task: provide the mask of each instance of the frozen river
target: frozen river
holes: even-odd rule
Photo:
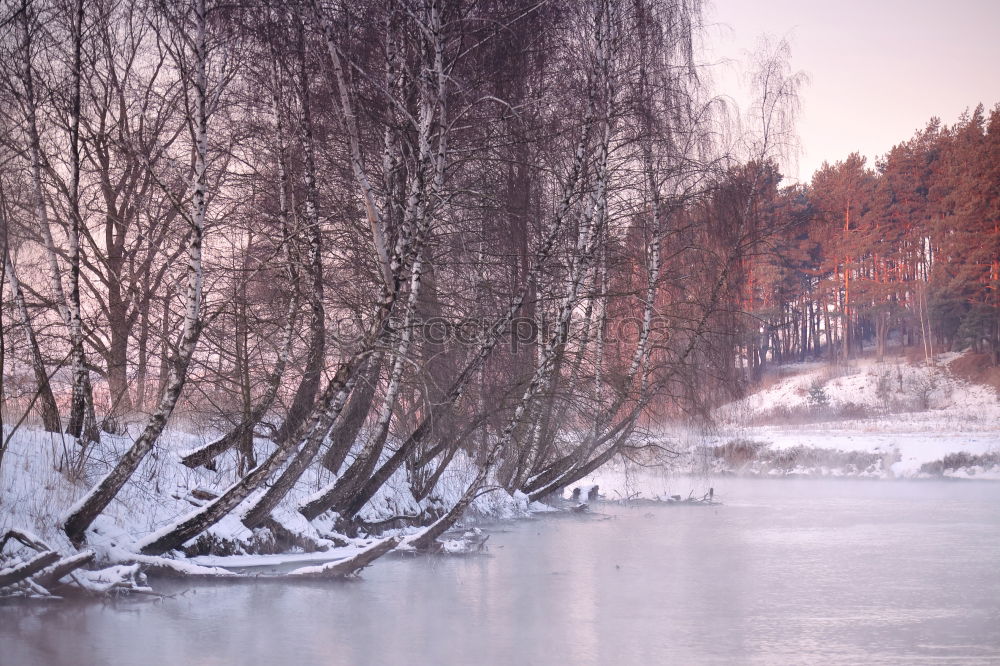
[[[0,664],[479,664],[836,663],[997,663],[1000,659],[1000,483],[819,481],[717,479],[711,482],[724,505],[715,507],[598,504],[593,516],[561,515],[500,526],[493,532],[486,555],[385,559],[366,571],[362,581],[338,584],[254,582],[175,587],[177,583],[153,583],[178,596],[154,603],[12,605],[0,608]]]

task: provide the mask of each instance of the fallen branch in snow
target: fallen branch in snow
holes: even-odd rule
[[[62,557],[34,535],[20,530],[9,530],[0,541],[0,550],[12,539],[38,552],[28,560],[0,570],[0,596],[22,596],[30,598],[59,599],[51,590],[57,587],[60,594],[103,596],[111,594],[136,593],[160,596],[144,585],[144,577],[139,564],[119,565],[93,571],[79,569],[94,560],[95,552],[88,550]],[[61,580],[67,576],[71,579],[63,584]]]
[[[90,550],[86,550],[79,553],[65,557],[36,575],[32,577],[32,581],[45,588],[49,588],[58,583],[60,579],[66,576],[77,569],[87,564],[93,560],[95,556],[94,552]]]
[[[382,520],[369,522],[356,517],[353,522],[370,535],[376,535],[388,529],[394,529],[407,526],[419,526],[424,519],[424,514],[411,515],[401,514]]]
[[[59,560],[59,554],[54,551],[45,551],[39,553],[30,559],[19,564],[0,570],[0,588],[10,586],[28,578]]]
[[[344,578],[356,575],[364,568],[380,557],[396,548],[401,540],[396,537],[391,537],[363,550],[354,556],[322,565],[305,567],[291,571],[288,576],[297,576],[325,578]]]
[[[155,594],[151,589],[145,585],[145,578],[140,569],[140,564],[124,565],[120,564],[94,571],[82,571],[72,574],[72,579],[81,590],[94,596],[104,596],[135,593],[142,594]]]
[[[0,540],[0,551],[2,551],[9,541],[13,539],[32,549],[39,551],[51,550],[43,541],[33,534],[23,530],[17,529],[9,529]]]
[[[238,575],[224,568],[203,566],[184,561],[136,553],[119,548],[114,548],[109,551],[108,555],[112,562],[140,566],[145,572],[153,572],[161,575],[174,576],[237,577]]]

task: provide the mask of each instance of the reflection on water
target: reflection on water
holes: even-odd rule
[[[602,516],[559,516],[507,525],[491,536],[489,555],[460,558],[391,559],[379,562],[357,583],[259,583],[202,585],[159,603],[13,605],[0,608],[0,664],[476,664],[790,662],[996,663],[1000,658],[1000,483],[980,483],[747,480],[713,480],[724,507],[601,505]]]

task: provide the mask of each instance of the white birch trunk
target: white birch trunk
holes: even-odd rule
[[[176,358],[170,365],[167,382],[156,409],[139,437],[111,471],[71,509],[64,523],[64,530],[73,543],[79,544],[84,541],[86,530],[97,516],[104,510],[134,473],[162,432],[183,388],[187,375],[187,368],[195,350],[200,332],[203,279],[202,260],[202,244],[206,211],[206,178],[208,141],[206,0],[193,0],[195,20],[195,79],[193,83],[195,103],[194,133],[195,161],[192,208],[190,218],[192,229],[188,248],[187,293],[183,330]]]

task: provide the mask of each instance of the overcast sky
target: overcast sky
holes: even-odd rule
[[[1000,0],[710,0],[706,6],[707,38],[711,59],[743,59],[761,34],[787,38],[791,45],[793,70],[803,70],[810,80],[803,92],[798,131],[802,149],[796,174],[794,165],[784,165],[787,176],[807,180],[823,161],[836,162],[855,150],[868,157],[869,164],[938,115],[946,125],[955,122],[964,110],[981,102],[989,109],[1000,100]],[[737,77],[728,66],[714,76],[718,87],[731,89]]]

